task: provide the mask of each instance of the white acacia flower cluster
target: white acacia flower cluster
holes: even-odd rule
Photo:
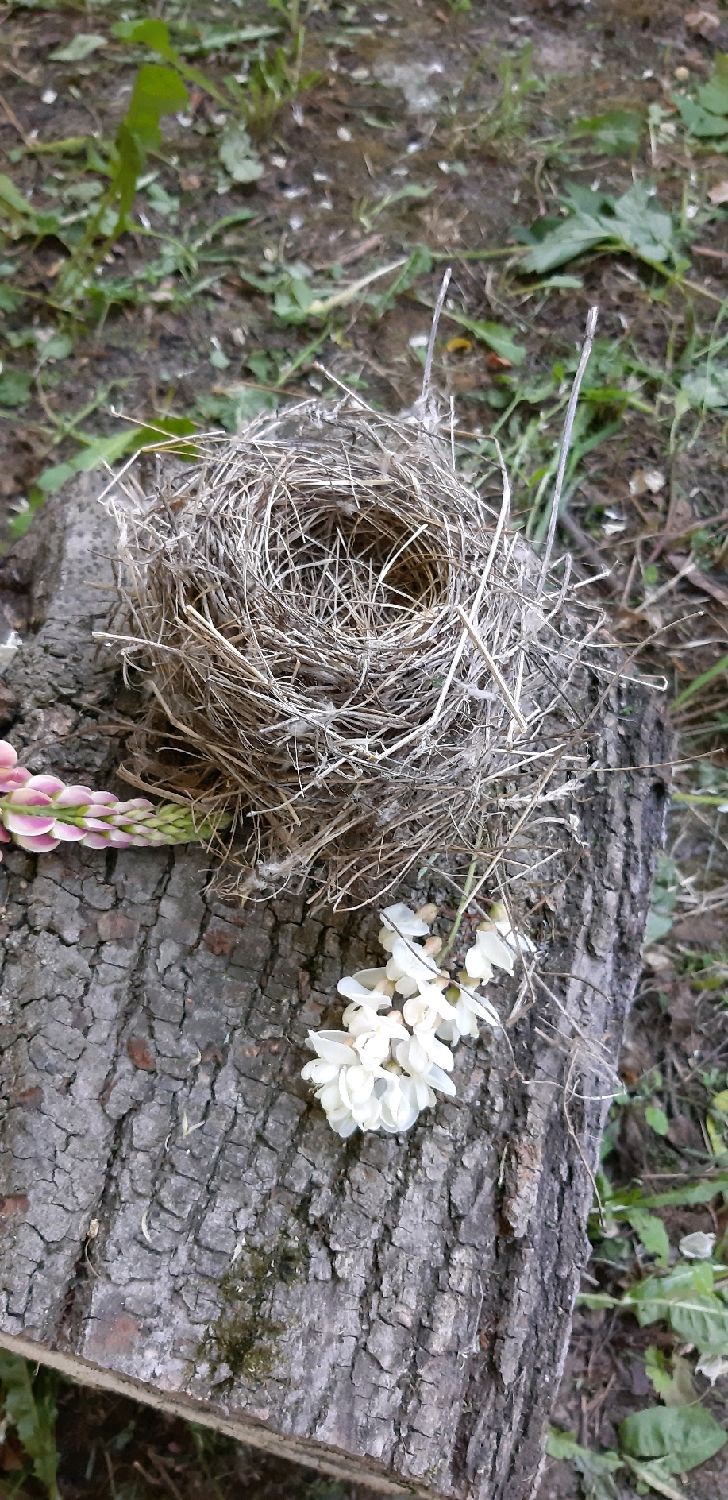
[[[344,1138],[358,1130],[396,1133],[410,1129],[421,1111],[435,1104],[438,1092],[454,1097],[452,1046],[463,1036],[477,1037],[479,1020],[495,1031],[500,1025],[498,1013],[477,987],[490,981],[495,968],[512,975],[517,955],[534,950],[530,940],[513,929],[503,907],[495,908],[490,921],[481,924],[465,958],[465,969],[454,982],[437,964],[442,940],[429,934],[438,909],[429,905],[415,912],[400,902],[383,910],[379,940],[387,956],[386,966],[360,971],[339,981],[337,991],[349,1002],[342,1015],[343,1030],[309,1031],[309,1045],[317,1056],[303,1067],[302,1078],[311,1083],[334,1131]]]

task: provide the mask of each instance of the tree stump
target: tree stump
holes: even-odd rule
[[[636,981],[653,862],[663,821],[665,737],[654,695],[623,680],[594,715],[593,756],[602,768],[581,811],[586,847],[564,867],[561,903],[540,969],[553,997],[547,1023],[538,1007],[525,1010],[504,1041],[462,1043],[456,1053],[457,1100],[440,1102],[409,1135],[334,1137],[300,1079],[306,1029],[320,1024],[343,971],[369,958],[360,914],[318,921],[294,897],[242,910],[210,894],[205,856],[194,848],[97,853],[69,843],[37,859],[9,846],[2,865],[2,1123],[0,1127],[0,1343],[89,1383],[111,1387],[353,1482],[430,1497],[523,1500],[537,1488],[546,1425],[558,1387],[579,1276],[587,1251],[585,1228],[610,1083],[594,1064],[594,1045],[613,1064]],[[32,629],[8,677],[21,708],[8,734],[31,769],[109,784],[133,706],[110,652],[91,639],[107,617],[111,596],[110,525],[87,485],[43,513],[30,539],[43,550],[35,565]]]

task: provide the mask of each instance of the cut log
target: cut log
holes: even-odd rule
[[[334,1137],[300,1079],[306,1029],[319,1024],[342,973],[372,957],[361,915],[313,920],[299,898],[241,909],[210,894],[205,857],[195,848],[98,853],[70,844],[38,859],[9,848],[0,867],[4,953],[2,962],[3,1120],[0,1129],[0,1342],[90,1384],[110,1386],[353,1482],[447,1500],[523,1500],[534,1493],[587,1245],[585,1227],[610,1082],[595,1053],[613,1065],[636,980],[652,869],[663,821],[665,737],[654,695],[623,680],[594,715],[593,755],[601,768],[581,809],[585,849],[563,869],[562,899],[539,967],[553,999],[524,1011],[504,1040],[461,1044],[456,1055],[457,1098],[423,1114],[410,1135]],[[112,782],[133,707],[110,652],[92,643],[111,601],[109,524],[87,487],[47,510],[34,529],[43,554],[36,565],[33,628],[7,680],[21,708],[9,735],[27,765],[78,781]]]

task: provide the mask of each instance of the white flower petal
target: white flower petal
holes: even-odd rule
[[[705,1355],[696,1365],[696,1372],[707,1378],[712,1386],[715,1382],[728,1374],[728,1359],[720,1355]]]
[[[387,981],[386,968],[359,971],[352,976],[345,976],[337,984],[337,992],[351,1001],[377,1009],[389,1004],[389,996],[380,989],[374,988],[378,984],[384,986]]]
[[[433,1030],[424,1028],[416,1028],[415,1037],[421,1044],[431,1063],[449,1072],[454,1067],[454,1059],[451,1051],[444,1043],[437,1038]]]
[[[491,980],[493,971],[492,966],[478,943],[468,949],[465,958],[465,968],[470,978],[487,982]]]
[[[401,986],[402,980],[406,979],[417,987],[431,982],[439,972],[436,960],[419,945],[398,937],[393,944],[391,957],[387,965],[387,977],[394,982],[399,992],[405,993]]]
[[[404,903],[396,903],[384,909],[380,914],[384,932],[394,932],[401,936],[420,937],[429,934],[429,924]]]
[[[433,1066],[427,1076],[427,1080],[431,1088],[442,1092],[451,1097],[456,1096],[456,1087],[452,1080],[447,1073],[437,1066]]]
[[[496,930],[515,951],[524,954],[536,952],[536,946],[527,934],[512,927],[510,919],[505,908],[501,903],[492,909],[491,919]]]
[[[477,1025],[473,1032],[461,1030],[456,1020],[444,1020],[439,1025],[436,1032],[437,1036],[452,1047],[456,1045],[463,1035],[470,1035],[477,1036]],[[470,1016],[469,1024],[474,1024],[474,1019]]]
[[[716,1234],[698,1231],[684,1236],[679,1242],[679,1249],[681,1254],[688,1259],[710,1259],[713,1253],[716,1241]]]
[[[346,1064],[352,1060],[352,1040],[345,1031],[329,1030],[314,1031],[310,1030],[308,1034],[309,1045],[324,1061],[340,1064]]]
[[[304,1080],[312,1083],[315,1088],[319,1088],[331,1082],[339,1075],[339,1064],[329,1062],[316,1058],[305,1065],[301,1072],[301,1076]]]
[[[504,970],[509,974],[513,973],[515,958],[514,950],[510,948],[494,925],[490,924],[484,928],[479,928],[476,932],[476,945],[489,964]]]
[[[494,1029],[499,1029],[501,1025],[500,1017],[494,1006],[474,987],[461,984],[459,988],[458,1002],[456,1008],[458,1025],[464,1030],[461,1020],[469,1011],[473,1017],[478,1017]]]
[[[394,1073],[388,1077],[385,1091],[380,1095],[382,1128],[391,1134],[410,1129],[419,1115],[419,1107],[415,1090],[412,1086],[412,1081]]]

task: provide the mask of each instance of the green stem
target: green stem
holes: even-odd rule
[[[692,806],[702,806],[713,807],[728,806],[728,790],[722,794],[707,794],[680,792],[673,792],[674,800]]]
[[[437,959],[444,960],[450,954],[457,938],[463,919],[468,907],[475,880],[483,833],[483,822],[481,821],[478,831],[476,849],[469,865],[459,904],[448,937],[444,946],[440,951]]]

